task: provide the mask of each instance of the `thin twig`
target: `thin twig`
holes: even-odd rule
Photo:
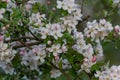
[[[35,38],[27,36],[23,36],[18,38],[7,40],[3,41],[6,43],[8,43],[16,41],[23,39],[28,39],[35,40]]]
[[[29,28],[28,30],[35,39],[41,41],[35,34],[34,36],[34,34]]]
[[[81,13],[83,13],[84,1],[85,0],[81,0]]]
[[[67,80],[71,80],[69,75],[67,74],[62,70],[55,65],[51,62],[50,61],[51,66],[52,66],[56,69],[60,71],[67,79]]]
[[[32,42],[28,43],[23,43],[28,46],[32,46],[40,44],[42,42]],[[22,44],[18,44],[20,45],[14,45],[13,48],[14,49],[25,47],[27,47]]]
[[[24,43],[23,41],[19,40],[18,40],[22,45],[30,49],[32,49],[29,45]]]

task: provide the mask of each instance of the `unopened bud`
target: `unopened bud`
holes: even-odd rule
[[[59,56],[57,56],[59,55],[55,56],[55,60],[59,60]]]
[[[52,8],[52,11],[56,11],[56,8]]]
[[[96,62],[97,58],[95,55],[94,55],[92,59],[92,62]]]
[[[114,32],[119,32],[120,31],[120,27],[118,26],[119,25],[115,26],[114,30],[116,31]]]
[[[0,35],[0,41],[3,41],[4,37],[3,35]]]
[[[52,3],[48,0],[47,3],[49,5]]]
[[[50,41],[48,41],[47,44],[51,45],[53,43]]]

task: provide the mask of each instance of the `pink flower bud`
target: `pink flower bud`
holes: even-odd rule
[[[12,0],[1,0],[5,2],[10,2]]]
[[[25,54],[25,50],[20,50],[20,54],[23,55]]]
[[[84,62],[87,63],[88,61],[88,59],[86,58],[84,58]]]
[[[96,63],[97,57],[95,55],[94,55],[92,59],[93,64],[95,61]]]
[[[47,3],[49,5],[52,3],[48,0]]]
[[[59,60],[59,56],[57,56],[59,55],[55,56],[55,60]]]
[[[52,11],[56,11],[56,8],[52,8]]]
[[[39,50],[37,48],[33,48],[32,52],[33,50],[33,53],[35,53]]]
[[[6,27],[2,27],[2,30],[6,30]]]
[[[64,45],[62,48],[62,52],[64,53],[68,50],[67,49]]]
[[[88,39],[90,36],[90,34],[88,34],[87,37]]]
[[[45,52],[49,52],[49,48],[44,49],[47,51]]]
[[[4,26],[6,27],[7,30],[10,26],[11,25],[9,25]]]
[[[0,41],[3,41],[4,37],[3,35],[0,35]]]
[[[120,31],[120,27],[118,26],[119,25],[115,26],[114,30],[116,31],[114,32],[119,32]]]
[[[6,0],[6,2],[10,2],[12,0]]]

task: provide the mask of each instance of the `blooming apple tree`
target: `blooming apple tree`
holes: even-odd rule
[[[105,51],[103,49],[105,42],[112,40],[113,38],[119,40],[120,32],[120,25],[113,26],[110,21],[105,19],[108,15],[103,18],[98,20],[88,21],[88,18],[84,17],[82,5],[84,3],[77,4],[75,0],[56,0],[54,5],[50,5],[52,1],[48,0],[46,5],[42,5],[39,1],[35,0],[0,0],[0,67],[1,71],[0,74],[3,76],[0,76],[1,80],[120,80],[120,66],[113,65],[112,67],[109,67],[109,63],[105,63],[103,60],[104,56],[103,52]],[[76,28],[80,26],[78,24],[83,22],[87,20],[86,27],[81,32]],[[116,5],[115,7],[119,5],[119,0],[112,1],[112,5]]]

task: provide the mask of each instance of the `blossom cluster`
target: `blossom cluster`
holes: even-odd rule
[[[98,23],[95,19],[93,22],[89,22],[88,21],[87,26],[84,31],[85,36],[89,38],[89,36],[92,40],[92,41],[96,40],[94,41],[99,42],[99,40],[103,40],[107,35],[108,37],[109,31],[110,33],[113,29],[113,28],[111,23],[106,21],[105,19],[101,19]]]
[[[4,43],[4,36],[2,35],[0,35],[0,67],[8,74],[13,74],[14,70],[15,69],[11,66],[11,62],[15,55],[15,52],[10,48],[8,48],[8,44]]]
[[[19,53],[21,54],[22,59],[21,64],[27,66],[29,66],[31,70],[35,70],[39,71],[38,66],[42,64],[43,62],[44,64],[44,58],[46,57],[46,53],[45,50],[46,46],[44,45],[38,45],[40,46],[35,47],[37,46],[34,46],[32,51],[28,51],[28,53],[26,49],[21,49]]]
[[[99,56],[101,59],[103,57],[103,53],[102,46],[100,44],[97,46],[96,46],[95,50],[90,43],[88,44],[86,44],[84,37],[84,35],[80,32],[75,32],[74,36],[76,40],[76,44],[74,45],[73,46],[74,49],[78,51],[78,52],[84,56],[84,60],[82,66],[81,64],[81,69],[84,70],[89,73],[92,66],[96,63],[98,57],[99,60]],[[97,53],[98,52],[96,56],[94,53],[94,49]]]
[[[62,37],[63,33],[62,35],[62,30],[60,24],[57,23],[51,24],[50,23],[45,26],[47,27],[43,27],[39,28],[40,34],[43,36],[40,38],[45,39],[46,39],[48,35],[51,36],[52,36],[56,39],[59,39],[57,38]]]
[[[116,66],[115,65],[111,66],[111,68],[106,68],[106,70],[100,71],[96,71],[95,77],[98,77],[99,79],[100,80],[120,80],[120,66]]]
[[[36,26],[40,26],[39,27],[44,25],[42,21],[46,19],[45,16],[45,14],[40,15],[40,13],[35,13],[37,14],[33,13],[30,18],[30,23],[32,23]]]
[[[68,11],[70,13],[74,11],[75,11],[78,6],[79,5],[75,4],[75,0],[68,0],[70,1],[66,0],[60,1],[58,0],[57,3],[57,8],[61,9],[59,8],[61,8]]]
[[[28,28],[25,33],[19,35],[19,37],[23,36],[23,39],[20,38],[20,40],[16,39],[12,42],[8,40],[5,44],[4,41],[4,36],[0,34],[0,67],[4,70],[6,74],[17,74],[17,70],[13,67],[13,65],[12,61],[16,55],[11,46],[15,48],[13,44],[15,42],[15,44],[19,42],[22,44],[19,49],[18,43],[17,46],[18,48],[16,50],[20,58],[20,65],[24,66],[28,68],[32,71],[36,71],[40,74],[42,74],[42,66],[44,65],[48,67],[51,66],[50,71],[46,71],[49,72],[51,78],[56,78],[62,75],[64,70],[69,70],[73,68],[73,66],[67,58],[70,53],[69,54],[69,49],[71,49],[71,53],[76,51],[79,52],[76,54],[79,54],[83,56],[83,60],[81,60],[79,66],[79,70],[84,71],[89,74],[91,73],[91,67],[94,65],[103,58],[103,48],[101,42],[103,40],[108,36],[109,36],[109,33],[114,32],[119,35],[120,35],[120,26],[115,26],[115,28],[113,27],[111,23],[106,21],[105,19],[101,19],[98,21],[94,20],[91,22],[87,21],[87,26],[84,30],[83,32],[78,32],[76,27],[79,21],[82,21],[82,17],[83,15],[79,6],[75,2],[75,0],[57,0],[57,4],[56,9],[61,10],[61,9],[66,12],[67,12],[67,15],[63,16],[64,15],[60,16],[57,22],[53,22],[48,20],[48,15],[43,13],[38,12],[36,13],[32,13],[29,15],[29,21],[27,27]],[[114,79],[119,80],[120,76],[117,74],[120,74],[120,66],[112,66],[109,70],[108,68],[105,70],[96,72],[95,77],[97,77],[101,80],[107,80],[105,79],[112,80]],[[12,8],[18,8],[22,6],[17,7],[16,3],[14,3],[14,0],[12,2],[8,0],[1,0],[4,1],[9,2],[6,9],[1,8],[0,11],[0,19],[3,19],[4,14],[7,9],[10,13],[11,16],[14,11]],[[36,1],[31,0],[26,3],[25,4],[25,9],[23,13],[25,14],[26,9],[30,14],[30,9],[32,9],[33,4],[38,2]],[[21,26],[20,24],[22,24],[22,28],[24,26],[22,23],[23,22],[20,18],[19,23],[15,24]],[[28,46],[30,42],[40,42],[37,44]],[[17,28],[19,33],[19,27],[14,26],[15,31],[17,34]],[[23,79],[27,80],[27,78],[26,73],[23,77]],[[10,29],[12,28],[11,24],[13,24],[12,21],[10,25],[8,24]],[[73,53],[72,54],[72,57],[77,56]],[[69,40],[71,40],[72,39],[71,45],[70,43],[69,45]],[[27,36],[28,39],[24,39]],[[23,47],[21,49],[21,46],[25,46]],[[2,33],[5,34],[5,33],[6,32]],[[9,41],[10,42],[10,46],[9,43]],[[31,31],[28,30],[30,29]]]

